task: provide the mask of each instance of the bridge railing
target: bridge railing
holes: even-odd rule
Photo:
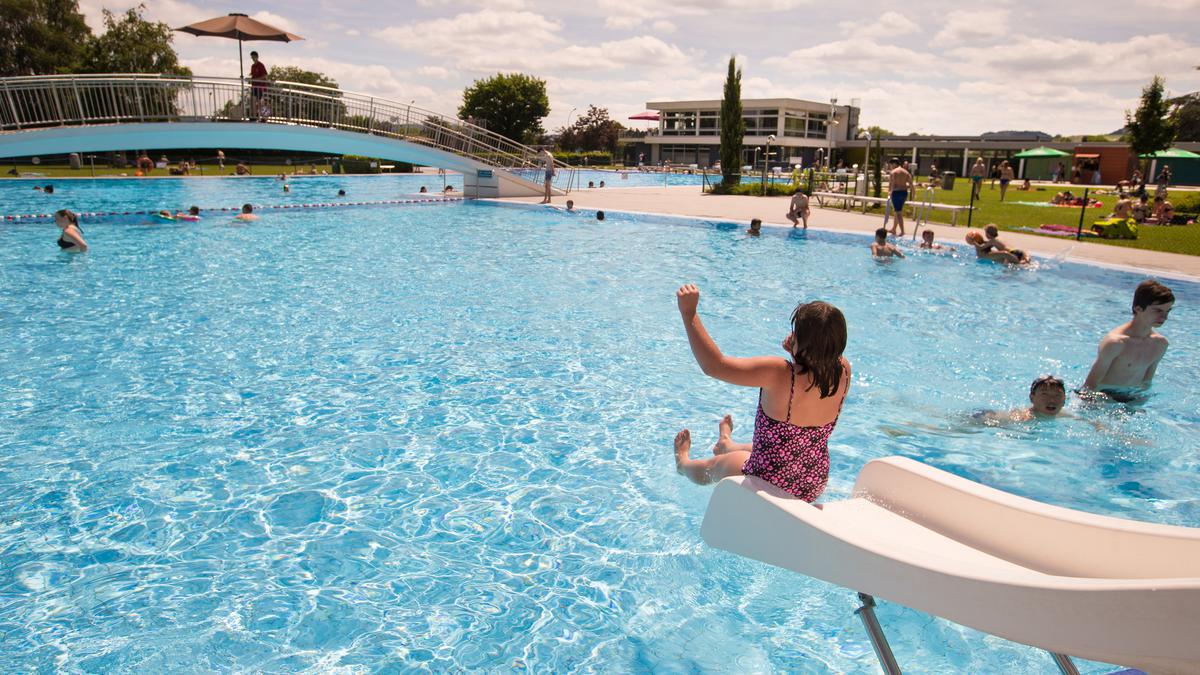
[[[0,78],[0,130],[9,131],[44,127],[142,122],[219,121],[253,121],[321,127],[383,136],[443,150],[541,182],[538,170],[543,164],[539,150],[513,141],[477,125],[400,102],[332,88],[289,82],[270,82],[260,86],[234,78],[160,76],[153,74],[106,74]],[[556,161],[555,187],[568,190],[574,185],[574,168]]]

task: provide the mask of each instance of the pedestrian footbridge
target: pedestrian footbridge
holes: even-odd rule
[[[402,103],[341,90],[287,82],[274,82],[257,91],[239,79],[113,74],[0,78],[0,158],[128,150],[197,149],[262,149],[360,155],[463,172],[466,197],[502,197],[542,195],[544,167],[536,149],[512,141],[479,126]],[[553,190],[560,195],[574,187],[575,171],[558,161]]]

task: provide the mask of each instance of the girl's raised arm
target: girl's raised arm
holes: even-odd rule
[[[728,357],[722,353],[705,328],[697,312],[700,293],[695,284],[686,284],[677,290],[677,302],[693,354],[704,373],[714,378],[740,386],[767,387],[788,365],[783,358],[766,356],[747,358]]]

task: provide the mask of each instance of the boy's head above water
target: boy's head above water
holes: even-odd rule
[[[1045,375],[1034,380],[1030,389],[1031,410],[1034,414],[1046,416],[1054,416],[1060,413],[1064,406],[1066,398],[1065,384],[1062,379],[1051,375]]]
[[[875,238],[878,243],[882,243],[886,242],[888,231],[884,228],[878,228],[875,232]]]
[[[1135,318],[1142,314],[1148,319],[1153,326],[1161,326],[1166,321],[1171,310],[1175,299],[1172,290],[1156,280],[1148,279],[1140,283],[1135,290],[1132,306],[1132,311]]]
[[[998,236],[998,227],[992,224],[990,224],[985,227],[985,233],[988,238],[994,238]]]
[[[932,243],[934,239],[934,232],[928,229],[922,230],[922,238],[924,242],[928,243]]]

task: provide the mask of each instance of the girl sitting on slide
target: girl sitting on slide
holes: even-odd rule
[[[713,457],[697,460],[689,458],[690,432],[685,428],[676,435],[674,443],[677,470],[697,484],[708,484],[729,476],[754,475],[809,503],[817,499],[826,486],[829,471],[828,440],[835,427],[850,385],[851,366],[842,354],[848,338],[844,316],[833,304],[817,301],[799,304],[792,314],[792,331],[782,344],[792,359],[770,356],[743,358],[724,355],[705,329],[697,312],[700,293],[696,285],[686,284],[677,291],[677,302],[694,357],[706,375],[735,385],[760,388],[752,443],[735,443],[732,439],[732,418],[727,414],[719,424],[719,440],[713,448]]]

